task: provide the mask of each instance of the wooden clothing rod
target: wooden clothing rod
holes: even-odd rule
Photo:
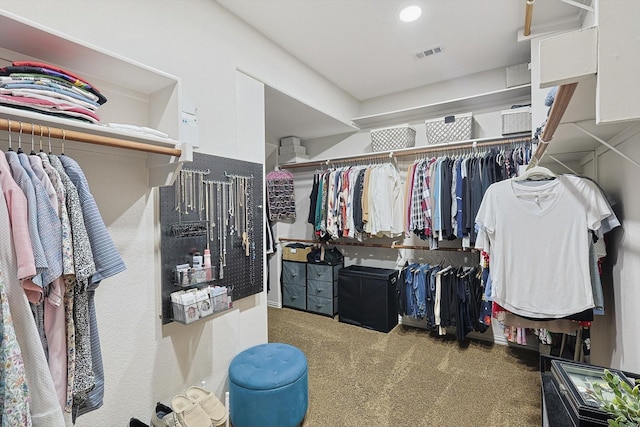
[[[519,137],[517,138],[503,138],[486,141],[469,143],[470,142],[451,143],[429,147],[424,147],[408,149],[404,149],[376,154],[371,154],[333,159],[286,164],[279,165],[280,169],[290,169],[322,166],[326,166],[332,163],[345,163],[366,160],[386,159],[437,152],[443,152],[462,149],[476,148],[499,145],[505,145],[532,141],[530,137]]]
[[[535,166],[542,158],[547,148],[548,144],[552,139],[556,130],[559,125],[575,91],[578,84],[577,82],[559,86],[540,140],[540,142],[530,164]]]
[[[398,249],[430,250],[427,246],[407,245],[399,245],[394,243],[390,244],[377,244],[371,243],[331,241],[327,242],[321,242],[317,240],[302,239],[284,238],[279,238],[279,241],[284,242],[314,243],[312,244],[323,243],[339,246],[347,246],[370,247],[375,248]],[[466,252],[477,252],[477,249],[472,249],[454,248],[445,247],[441,248],[438,248],[437,251]]]
[[[157,146],[145,143],[137,142],[111,137],[97,135],[47,126],[0,118],[0,130],[10,131],[16,133],[21,132],[25,135],[33,133],[39,137],[41,135],[65,141],[73,141],[126,149],[158,154],[180,157],[183,150],[176,148]]]
[[[531,33],[531,26],[533,10],[533,7],[535,0],[526,0],[525,22],[524,27],[523,35],[526,37],[530,35]]]

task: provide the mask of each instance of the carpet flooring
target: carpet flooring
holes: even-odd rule
[[[269,307],[268,312],[269,341],[288,343],[301,349],[308,359],[309,377],[309,407],[302,427],[450,426],[541,426],[541,402],[537,352],[515,348],[474,340],[458,343],[453,335],[442,337],[423,329],[398,325],[389,333],[383,333],[339,322],[339,320],[286,308],[279,309]]]

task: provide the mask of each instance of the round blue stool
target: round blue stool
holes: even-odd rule
[[[234,427],[296,427],[303,421],[308,407],[308,371],[306,357],[302,351],[291,345],[279,343],[269,343],[252,347],[236,355],[229,366],[229,394],[230,420]]]

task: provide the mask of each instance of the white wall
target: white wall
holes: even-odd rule
[[[637,338],[637,326],[640,320],[638,305],[640,298],[640,289],[636,284],[640,269],[640,203],[636,190],[640,177],[640,168],[625,160],[615,153],[601,148],[597,152],[595,173],[593,161],[584,162],[584,174],[596,179],[614,202],[613,207],[622,224],[621,228],[616,229],[607,235],[607,256],[603,272],[603,287],[605,298],[605,316],[596,318],[592,328],[592,363],[621,369],[637,373],[640,372],[640,342]],[[625,154],[640,162],[640,126],[638,122],[611,143]]]
[[[366,100],[361,103],[359,116],[364,116],[432,104],[455,99],[506,89],[506,69],[502,67],[469,75],[400,92]]]
[[[640,30],[637,25],[637,19],[640,15],[640,2],[629,0],[619,0],[615,1],[600,1],[598,7],[598,23],[599,27],[598,46],[598,78],[596,118],[598,122],[610,122],[640,119],[640,104],[637,100],[640,96],[640,85],[636,84],[638,73],[640,69]]]
[[[226,389],[228,364],[239,351],[267,340],[266,295],[262,293],[234,302],[234,310],[209,320],[186,326],[178,324],[161,325],[161,295],[159,273],[155,272],[157,249],[157,192],[148,188],[144,154],[114,149],[95,150],[66,151],[78,161],[86,174],[103,217],[127,266],[127,271],[103,282],[97,292],[96,302],[106,375],[106,394],[103,408],[78,418],[77,426],[124,426],[133,415],[147,422],[157,400],[169,404],[173,396],[202,381],[221,398]],[[163,1],[149,0],[40,1],[2,0],[2,9],[181,78],[183,94],[197,104],[199,120],[201,152],[260,163],[264,163],[264,92],[262,82],[266,82],[322,111],[331,111],[332,115],[345,120],[356,115],[356,101],[241,22],[212,0]],[[252,79],[236,70],[257,78]]]

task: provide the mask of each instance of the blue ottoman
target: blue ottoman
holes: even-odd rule
[[[232,361],[229,368],[229,394],[230,420],[234,427],[295,427],[303,421],[308,407],[308,373],[306,357],[302,351],[288,344],[276,343],[269,343],[252,347],[238,354]]]

